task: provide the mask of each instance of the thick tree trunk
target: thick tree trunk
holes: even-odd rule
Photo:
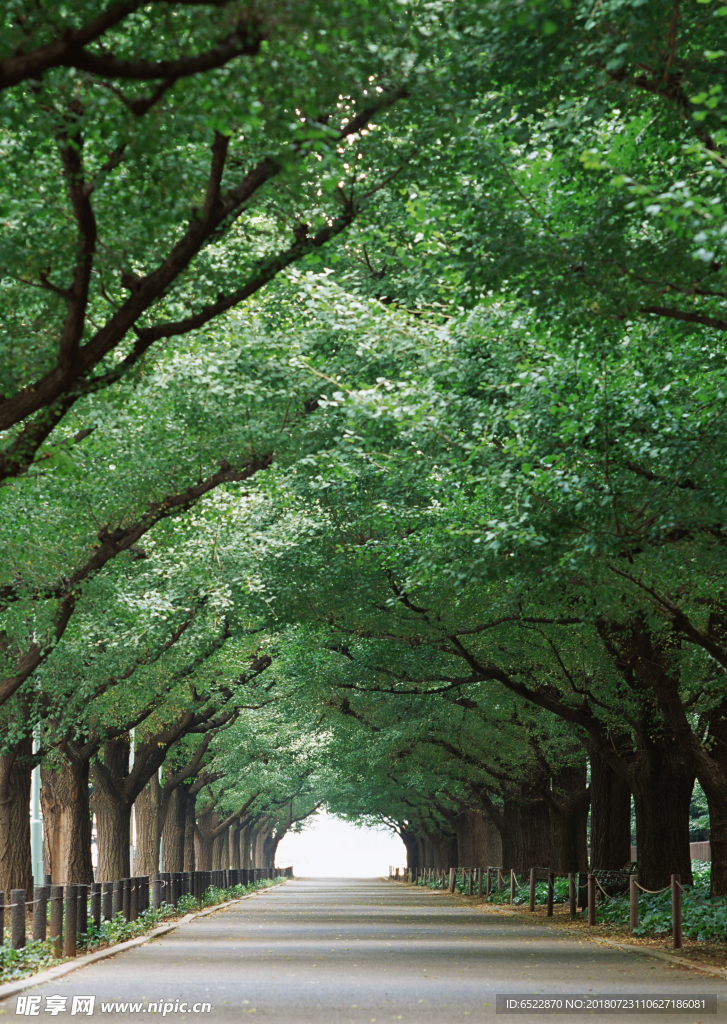
[[[458,865],[464,867],[482,867],[499,864],[502,851],[499,833],[487,811],[468,810],[457,816],[452,822],[457,838]]]
[[[696,741],[679,696],[679,666],[676,660],[672,636],[654,633],[642,614],[624,622],[599,622],[598,628],[615,666],[635,693],[634,680],[638,681],[645,696],[655,695],[658,706],[643,697],[634,726],[636,750],[628,759],[606,745],[600,752],[629,782],[634,799],[637,828],[637,860],[640,883],[651,890],[668,886],[671,873],[679,873],[683,884],[691,884],[692,876],[689,843],[689,809],[695,774],[695,751]]]
[[[265,868],[264,844],[268,834],[267,827],[263,826],[257,832],[255,836],[254,853],[254,866],[258,868]]]
[[[249,870],[253,867],[252,858],[251,840],[252,832],[252,826],[249,824],[241,830],[240,842],[242,869]]]
[[[0,756],[0,897],[14,888],[26,890],[26,898],[33,899],[33,884],[30,839],[30,817],[29,813],[32,767],[32,739],[29,737],[20,741],[11,752]]]
[[[91,803],[96,817],[98,854],[97,881],[109,881],[129,877],[131,873],[130,858],[130,827],[132,806],[121,793],[123,782],[128,775],[129,759],[129,741],[125,737],[106,742],[103,752],[103,765],[93,763],[91,771],[94,782],[94,791]]]
[[[548,866],[550,855],[550,816],[548,804],[544,798],[538,796],[536,787],[523,786],[518,793],[507,797],[504,802],[502,839],[503,865],[506,870],[514,869],[518,874],[525,873],[533,866]]]
[[[219,824],[219,815],[212,809],[205,811],[198,816],[197,825],[194,832],[195,852],[195,862],[197,870],[208,871],[213,869],[214,829]]]
[[[166,872],[179,872],[184,870],[184,848],[186,804],[190,787],[190,783],[182,783],[172,791],[162,833],[162,870]]]
[[[197,869],[195,857],[195,834],[196,812],[196,800],[197,796],[196,792],[189,791],[187,795],[185,808],[183,870],[188,873]]]
[[[136,840],[134,874],[151,876],[160,870],[159,866],[160,852],[160,820],[162,793],[156,772],[134,802],[134,810],[136,826]]]
[[[60,764],[55,768],[41,768],[41,797],[44,839],[44,868],[52,877],[53,884],[89,884],[94,881],[91,854],[91,815],[89,793],[89,761],[75,758],[71,752],[62,753]]]
[[[590,795],[587,785],[585,762],[581,767],[574,767],[563,770],[554,778],[550,802],[550,847],[548,864],[551,870],[560,873],[588,871],[587,834],[587,823]]]
[[[213,843],[212,862],[212,870],[225,870],[230,866],[228,860],[228,833],[229,829],[223,829],[214,839]]]
[[[692,884],[689,827],[689,812],[694,780],[694,772],[674,743],[652,743],[638,751],[632,777],[637,836],[637,859],[640,884],[649,889],[655,890],[669,885],[671,873],[680,873],[682,884]]]
[[[405,847],[407,856],[407,870],[416,870],[423,866],[419,862],[418,856],[419,852],[417,836],[411,831],[403,827],[400,830],[400,836]]]
[[[264,843],[264,853],[265,867],[271,868],[275,868],[275,859],[277,848],[287,829],[281,831],[276,831],[268,836]]]
[[[230,867],[237,870],[240,866],[240,833],[239,820],[236,820],[228,830],[228,851],[227,855]]]
[[[604,759],[594,748],[589,753],[591,772],[591,857],[591,869],[620,870],[631,860],[631,791],[628,781],[611,766]],[[624,744],[623,740],[615,744],[620,749]]]
[[[130,856],[130,844],[131,806],[116,799],[98,788],[93,795],[93,806],[96,817],[97,831],[98,861],[96,874],[99,881],[110,881],[129,877],[131,873]]]

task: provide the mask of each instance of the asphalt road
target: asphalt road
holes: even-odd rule
[[[117,1021],[184,1020],[268,1024],[407,1024],[496,1023],[496,993],[583,994],[720,995],[718,1015],[700,1013],[648,1015],[651,1020],[709,1024],[727,1020],[727,982],[555,931],[539,923],[479,910],[456,897],[378,880],[294,880],[234,906],[192,922],[148,944],[81,969],[56,982],[26,991],[25,997],[40,996],[38,1017],[51,1021],[48,997],[66,997],[66,1009],[54,1015],[57,1021],[88,1019],[88,1012],[73,1011],[73,996],[96,996],[92,1016]],[[611,1014],[558,1015],[561,1021],[615,1021]],[[0,1011],[17,1020],[17,996],[1,1004]],[[530,1013],[506,1016],[515,1023],[547,1019]],[[628,1013],[622,1020],[645,1020]]]

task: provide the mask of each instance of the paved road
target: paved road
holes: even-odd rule
[[[651,1020],[709,1024],[726,1020],[727,981],[673,968],[659,961],[607,947],[516,917],[485,913],[454,897],[376,880],[296,880],[189,924],[149,944],[79,970],[53,984],[40,986],[26,994],[42,996],[39,1017],[50,1020],[46,997],[67,996],[67,1008],[55,1020],[89,1019],[72,1013],[72,996],[95,995],[94,1017],[120,1021],[151,1021],[150,1002],[161,1004],[155,1017],[184,1020],[268,1024],[450,1024],[495,1023],[495,997],[497,992],[586,993],[720,994],[719,1015],[659,1015]],[[143,1003],[143,1010],[102,1010],[102,1003]],[[515,1024],[533,1021],[545,1024],[545,1017],[528,1014],[508,1017]],[[17,996],[0,1005],[15,1020]],[[614,1016],[588,1014],[588,1020],[614,1023]],[[193,1011],[194,1003],[211,1003],[211,1012]],[[187,1001],[186,1012],[161,1007]],[[564,1024],[586,1017],[560,1017]],[[629,1014],[625,1021],[645,1020]]]

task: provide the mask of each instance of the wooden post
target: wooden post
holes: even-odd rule
[[[516,877],[514,869],[511,868],[510,873],[510,901],[511,906],[514,902],[516,887]]]
[[[63,954],[67,957],[75,957],[77,950],[77,906],[78,900],[76,886],[72,884],[65,887],[65,910]]]
[[[595,876],[589,873],[587,879],[587,893],[588,923],[589,926],[595,926],[596,922],[595,918],[596,902],[596,883]]]
[[[548,876],[547,908],[547,916],[553,916],[554,896],[554,886],[555,874],[549,871]]]
[[[575,874],[571,871],[568,875],[569,893],[569,912],[571,917],[575,916],[577,912],[577,902],[576,887]]]
[[[4,942],[5,913],[5,891],[0,890],[0,937],[2,937]]]
[[[529,907],[529,912],[534,912],[535,908],[535,899],[536,877],[536,868],[531,866],[530,873]]]
[[[449,873],[449,893],[454,893],[455,889],[456,881],[456,868],[451,867]]]
[[[77,919],[76,928],[77,936],[83,936],[87,935],[88,927],[88,908],[87,899],[88,885],[78,884],[76,887],[77,901]]]
[[[26,943],[26,929],[25,916],[26,912],[25,899],[25,889],[15,889],[10,891],[11,917],[11,945],[13,949],[20,949],[25,947]]]
[[[49,892],[49,886],[42,885],[34,887],[33,929],[32,936],[34,941],[43,941],[46,939],[47,917],[47,904]]]
[[[129,921],[135,921],[138,919],[139,909],[140,882],[140,877],[132,877],[130,880],[129,905]]]
[[[101,883],[95,882],[90,885],[90,911],[92,922],[96,928],[100,928],[101,922]]]
[[[497,870],[497,880],[498,890],[502,890],[504,886],[504,881],[502,869],[498,867]]]
[[[119,913],[123,912],[123,880],[119,879],[112,882],[112,916],[114,917]]]
[[[489,899],[492,888],[492,869],[488,865],[486,873],[486,889],[485,898]]]
[[[679,949],[682,947],[682,903],[681,894],[680,874],[671,874],[672,915],[673,949]]]
[[[629,896],[630,900],[629,921],[629,933],[632,934],[638,925],[639,921],[638,886],[637,887],[638,878],[638,874],[630,874],[629,879]]]
[[[475,869],[470,867],[469,872],[468,891],[468,895],[472,896],[473,894],[474,873]]]
[[[131,888],[132,878],[124,878],[122,881],[122,911],[124,919],[127,923],[130,921],[130,906]]]
[[[51,903],[50,918],[50,938],[53,944],[53,955],[57,958],[61,957],[63,945],[63,901],[64,891],[63,886],[53,884],[50,888],[50,899]]]
[[[482,867],[479,867],[477,876],[478,878],[477,894],[478,898],[482,898],[483,894],[483,871]]]
[[[156,911],[160,909],[162,898],[162,876],[158,873],[152,876],[152,908]]]
[[[112,919],[113,915],[113,882],[109,881],[102,882],[102,916],[105,921]]]

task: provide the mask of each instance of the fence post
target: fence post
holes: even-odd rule
[[[47,914],[47,903],[49,892],[49,887],[42,885],[34,888],[33,927],[32,937],[34,941],[42,941],[46,939]]]
[[[154,911],[158,911],[160,908],[162,900],[162,877],[158,872],[152,876],[152,907]]]
[[[51,909],[50,914],[50,938],[53,943],[53,952],[55,957],[58,958],[62,955],[63,937],[63,904],[64,890],[63,886],[53,884],[50,888]]]
[[[76,928],[77,936],[87,935],[88,927],[88,909],[87,898],[88,886],[83,884],[76,885],[77,907],[77,919]]]
[[[629,915],[629,933],[632,934],[638,925],[639,921],[638,886],[637,887],[638,878],[638,874],[630,874],[629,879],[629,900],[630,904]]]
[[[124,878],[122,881],[122,911],[124,919],[127,923],[130,921],[130,908],[131,888],[132,878]]]
[[[128,920],[132,922],[138,920],[139,903],[140,877],[136,876],[130,879],[129,892],[129,915]]]
[[[514,902],[515,893],[516,889],[516,877],[514,869],[510,868],[510,901],[511,906]]]
[[[482,898],[483,894],[483,870],[481,866],[478,870],[478,879],[477,894],[478,898]]]
[[[589,926],[595,926],[596,922],[595,918],[596,902],[596,885],[595,876],[589,872],[587,879],[587,893],[588,923]]]
[[[549,871],[548,876],[547,908],[547,916],[553,916],[554,894],[554,886],[555,874]]]
[[[101,883],[102,889],[102,916],[105,921],[111,920],[113,916],[113,912],[112,908],[113,904],[113,882],[109,881],[105,881]]]
[[[576,885],[574,872],[570,872],[568,875],[569,893],[569,912],[571,917],[575,916],[577,912]]]
[[[449,868],[449,893],[454,893],[455,889],[456,879],[456,868]]]
[[[504,881],[502,869],[498,867],[497,870],[497,880],[498,890],[502,890],[504,887]]]
[[[101,883],[95,882],[90,885],[90,912],[92,921],[95,927],[99,929],[101,922]]]
[[[492,869],[488,865],[486,873],[486,889],[485,898],[489,899],[492,888]]]
[[[25,909],[25,889],[14,889],[10,891],[11,915],[11,945],[13,949],[19,949],[24,948],[26,944]]]
[[[123,880],[117,879],[112,882],[112,916],[114,917],[119,913],[123,912],[123,889],[124,885]]]
[[[65,957],[75,957],[77,950],[77,908],[78,898],[76,885],[70,884],[65,887],[65,911],[64,934],[64,943],[63,952]]]
[[[679,949],[682,947],[682,908],[680,874],[671,874],[672,915],[673,949]]]
[[[581,910],[586,909],[588,901],[587,898],[587,874],[579,871],[578,876],[578,904]]]
[[[536,876],[536,868],[531,866],[530,873],[529,907],[529,912],[534,912],[535,908],[535,898]]]

